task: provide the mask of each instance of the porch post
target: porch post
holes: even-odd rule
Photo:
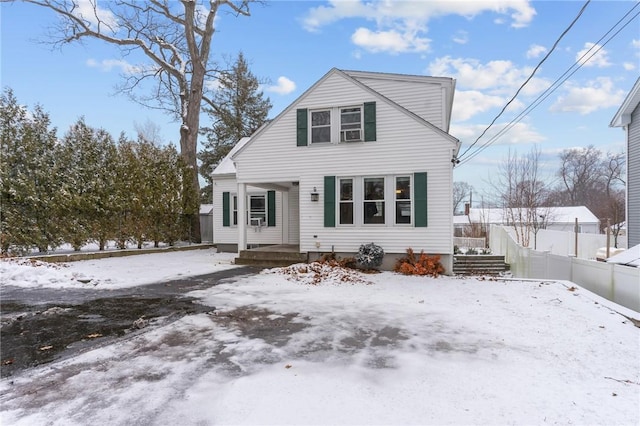
[[[238,231],[238,253],[242,250],[246,250],[247,246],[247,237],[246,230],[247,226],[246,209],[246,183],[238,183],[237,188],[237,197],[238,207],[237,211],[238,221],[237,227]]]
[[[289,244],[289,191],[283,191],[281,201],[282,223],[282,244]]]

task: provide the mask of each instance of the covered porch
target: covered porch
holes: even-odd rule
[[[268,182],[237,182],[237,228],[238,254],[251,250],[270,253],[300,253],[300,212],[299,181],[295,180],[290,181]]]

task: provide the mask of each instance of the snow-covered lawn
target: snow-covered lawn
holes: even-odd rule
[[[0,264],[0,284],[34,288],[79,288],[114,289],[132,287],[186,277],[207,274],[235,267],[232,260],[236,257],[236,253],[216,253],[215,248],[198,250],[155,254],[142,254],[126,257],[71,262],[60,264],[53,264],[22,258],[5,259]]]
[[[217,308],[217,315],[196,314],[69,359],[35,369],[0,382],[1,424],[99,425],[338,424],[640,424],[640,330],[619,312],[638,318],[638,314],[612,304],[568,282],[514,281],[448,277],[432,278],[405,277],[390,273],[359,275],[357,283],[340,280],[344,275],[334,274],[315,286],[311,273],[283,274],[272,270],[190,294]],[[184,277],[192,262],[208,259],[213,269],[220,256],[206,249],[193,252],[158,254],[94,261],[88,266],[73,265],[57,270],[66,275],[70,267],[101,280],[125,270],[131,282],[136,281],[134,265],[143,260],[146,270],[167,278],[177,264]],[[3,284],[22,285],[39,267],[21,275],[14,272]],[[169,262],[169,255],[185,258]]]

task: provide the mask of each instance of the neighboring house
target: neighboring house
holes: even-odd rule
[[[610,124],[611,127],[622,127],[626,135],[626,167],[627,171],[626,190],[626,219],[628,242],[628,247],[633,247],[640,244],[640,110],[639,106],[640,102],[640,77],[635,84],[614,117]]]
[[[356,254],[360,245],[373,242],[381,246],[387,255],[384,266],[391,267],[394,256],[404,254],[407,248],[442,255],[442,263],[449,272],[452,268],[452,170],[460,145],[459,141],[448,133],[456,80],[449,78],[337,70],[333,68],[280,114],[250,137],[242,139],[213,172],[214,230],[215,242],[220,249],[234,251],[266,244],[287,244],[296,246],[312,260],[321,254],[333,251],[340,255]]]
[[[200,224],[201,240],[202,243],[213,243],[213,204],[201,204],[199,211]]]
[[[578,231],[581,233],[589,233],[596,234],[600,233],[599,229],[600,223],[598,218],[585,206],[577,206],[575,207],[545,207],[536,209],[536,215],[539,220],[538,225],[538,229],[543,229],[574,232],[575,223],[576,217],[578,220]],[[502,208],[471,208],[468,215],[453,216],[454,226],[454,231],[456,236],[466,236],[473,226],[483,225],[487,231],[491,225],[513,225],[506,210]],[[528,217],[525,207],[522,209],[522,217]]]

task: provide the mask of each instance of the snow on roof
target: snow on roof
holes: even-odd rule
[[[249,137],[244,137],[240,139],[232,149],[223,159],[214,170],[211,175],[217,175],[236,174],[236,168],[234,163],[232,159],[232,156],[241,149],[244,145],[248,143],[251,138]]]
[[[631,266],[640,267],[640,244],[630,248],[618,254],[608,258],[605,262],[624,265]]]
[[[586,206],[575,206],[571,207],[546,207],[538,208],[538,214],[549,214],[548,223],[573,223],[577,217],[580,224],[593,223],[599,223],[598,219]],[[500,208],[472,208],[469,215],[455,216],[453,218],[454,224],[482,223],[499,224],[507,223],[507,218],[506,209]]]
[[[213,210],[213,204],[202,204],[200,205],[199,214],[211,214]]]

